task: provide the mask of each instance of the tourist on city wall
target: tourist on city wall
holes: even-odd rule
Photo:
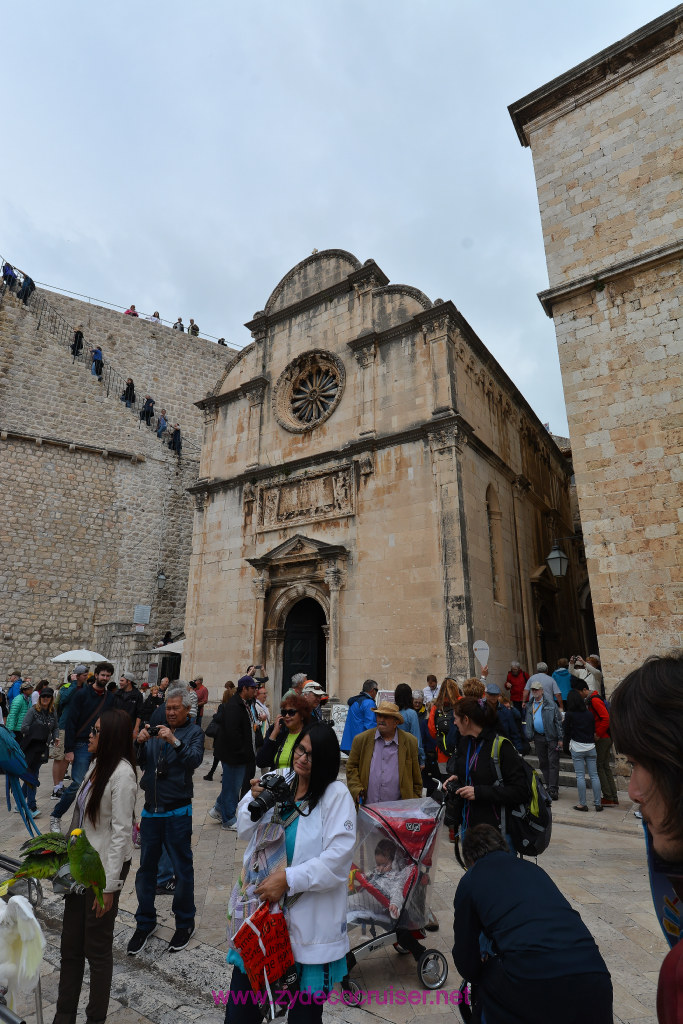
[[[50,820],[50,829],[54,832],[61,832],[61,817],[71,806],[88,769],[90,758],[89,745],[91,729],[97,718],[112,705],[113,695],[107,688],[115,668],[111,663],[105,662],[96,666],[94,677],[91,685],[87,684],[77,691],[71,700],[65,726],[65,757],[71,768],[71,785],[63,791],[52,812]]]
[[[450,828],[451,820],[461,840],[467,829],[479,824],[488,824],[500,829],[502,806],[513,809],[528,798],[528,786],[522,759],[510,742],[501,742],[499,753],[499,766],[503,783],[499,782],[491,750],[498,733],[497,713],[485,700],[465,696],[455,707],[455,721],[460,737],[456,753],[448,761],[446,783],[449,787],[447,822]]]
[[[13,267],[9,263],[5,262],[3,265],[2,271],[3,281],[9,291],[14,292],[18,279],[18,277]]]
[[[162,436],[166,430],[168,425],[166,410],[162,409],[157,419],[157,429],[156,433],[158,438],[162,438]]]
[[[454,931],[453,960],[460,975],[472,985],[473,1020],[485,1020],[487,1024],[586,1024],[612,1024],[612,985],[610,975],[593,937],[579,916],[543,869],[527,860],[512,857],[496,825],[481,824],[466,831],[461,850],[467,873],[459,881],[454,900]],[[493,951],[482,956],[482,941]]]
[[[130,717],[121,711],[105,710],[93,722],[89,731],[88,750],[92,763],[78,791],[70,829],[83,828],[89,841],[100,856],[106,877],[101,907],[90,888],[80,895],[70,893],[65,897],[61,942],[61,959],[56,1010],[53,1024],[75,1024],[86,958],[90,969],[89,1001],[85,1011],[87,1022],[104,1022],[107,1016],[113,970],[113,936],[121,890],[130,868],[133,850],[131,824],[133,819],[137,789],[137,780]]]
[[[376,720],[374,714],[376,696],[378,692],[378,685],[373,679],[366,679],[359,694],[347,700],[348,710],[340,746],[343,753],[349,753],[354,738],[362,732],[375,726]]]
[[[152,315],[147,317],[147,320],[154,323],[161,323],[159,312],[155,311]]]
[[[397,685],[394,692],[394,701],[402,715],[403,722],[399,725],[399,729],[408,732],[415,737],[418,744],[418,756],[421,771],[425,764],[425,754],[422,739],[422,735],[418,716],[413,707],[412,689],[405,682]]]
[[[521,667],[519,661],[513,660],[510,664],[510,669],[507,674],[505,682],[505,689],[509,692],[511,703],[522,715],[524,698],[524,693],[529,676]]]
[[[214,752],[222,764],[222,782],[221,791],[209,813],[210,818],[221,822],[222,829],[236,831],[236,812],[245,775],[246,766],[254,760],[256,749],[254,722],[248,706],[256,694],[256,683],[251,676],[243,676],[238,680],[236,693],[226,704],[221,704],[216,713],[216,718],[219,729],[214,741]]]
[[[174,426],[171,438],[167,445],[175,452],[178,457],[181,455],[182,445],[180,425],[177,422]]]
[[[59,743],[59,728],[57,716],[54,710],[54,691],[48,685],[41,687],[38,704],[29,708],[23,719],[21,727],[21,745],[27,764],[28,770],[37,777],[42,764],[47,763],[50,743]],[[30,810],[34,813],[34,817],[41,813],[36,806],[36,788],[25,782],[22,788]]]
[[[585,775],[587,771],[591,781],[592,794],[595,810],[600,813],[603,809],[601,799],[601,788],[597,768],[597,755],[595,741],[595,719],[577,690],[571,690],[567,698],[566,711],[563,723],[564,739],[564,749],[572,758],[576,776],[579,802],[574,809],[586,812],[588,808],[586,801],[586,786]]]
[[[189,323],[188,330],[188,334],[195,337],[199,335],[199,329],[197,325],[191,317]]]
[[[154,414],[155,400],[148,394],[147,394],[142,408],[139,415],[140,420],[145,422],[145,424],[149,427]]]
[[[291,767],[293,751],[301,735],[309,725],[311,712],[310,706],[305,697],[292,694],[283,696],[279,714],[266,733],[263,745],[256,755],[256,763],[263,771],[278,768]]]
[[[35,290],[35,282],[26,274],[24,274],[23,282],[20,290],[18,293],[18,298],[26,305],[30,297]]]
[[[531,699],[526,708],[525,734],[529,742],[533,742],[540,769],[549,794],[553,800],[559,799],[559,752],[563,744],[563,733],[562,716],[555,702],[548,698],[544,690],[543,684],[540,680],[531,678],[530,685]]]
[[[596,690],[591,691],[587,680],[576,679],[573,684],[593,716],[595,727],[595,742],[597,753],[597,769],[601,785],[603,806],[619,806],[618,795],[615,781],[610,762],[612,747],[612,740],[610,734],[610,713]]]
[[[346,922],[347,886],[356,836],[356,816],[352,800],[344,783],[336,780],[340,767],[340,751],[335,733],[327,725],[315,725],[301,737],[294,753],[291,802],[269,809],[258,822],[252,821],[248,808],[249,802],[264,792],[257,779],[238,807],[238,839],[248,840],[272,822],[275,810],[283,823],[282,850],[287,866],[271,872],[255,889],[261,900],[275,903],[286,895],[288,899],[287,922],[292,951],[297,968],[299,992],[329,992],[348,972],[346,960],[349,944]],[[258,1024],[262,1017],[260,1005],[246,1000],[243,1005],[235,995],[251,991],[243,962],[236,950],[231,949],[227,960],[234,965],[231,981],[231,995],[226,1004],[225,1024]],[[321,1024],[324,1002],[309,999],[297,1001],[287,1018],[293,1024]],[[244,870],[250,867],[245,853]]]
[[[19,693],[11,702],[7,719],[6,728],[13,733],[19,743],[21,739],[21,727],[28,710],[32,707],[31,696],[34,687],[30,681],[26,680],[21,682]]]
[[[179,316],[177,320],[173,325],[173,329],[184,333],[185,329],[183,322],[181,317]]]
[[[571,689],[572,681],[572,677],[569,671],[569,661],[565,658],[560,658],[557,662],[557,668],[552,672],[552,677],[559,686],[563,702],[565,702]]]
[[[412,735],[398,728],[403,721],[402,714],[394,702],[381,702],[374,712],[376,720],[375,728],[364,731],[354,738],[346,765],[347,785],[356,805],[384,803],[420,797],[422,793],[422,778],[420,770],[417,739]]]
[[[618,750],[632,765],[628,794],[640,806],[646,835],[646,850],[655,912],[670,950],[661,966],[657,995],[657,1017],[660,1024],[679,1024],[683,1019],[683,930],[672,912],[683,905],[683,658],[680,651],[661,657],[651,657],[622,681],[611,696],[611,734]]]
[[[136,399],[133,379],[129,377],[126,382],[124,389],[120,397],[125,403],[127,408],[131,408]]]
[[[171,862],[175,881],[172,909],[175,919],[176,930],[168,947],[169,952],[179,951],[187,945],[194,931],[195,919],[193,854],[191,845],[192,821],[193,772],[202,763],[204,748],[204,732],[189,721],[190,699],[186,684],[179,681],[174,687],[169,687],[165,704],[165,724],[159,724],[157,734],[152,736],[146,727],[140,730],[136,745],[138,761],[143,770],[141,785],[145,797],[140,826],[141,854],[135,885],[138,904],[136,915],[136,930],[128,944],[128,955],[138,955],[155,929],[157,918],[155,904],[158,870],[163,850],[167,852]]]
[[[124,315],[135,317],[139,317],[139,315],[134,304],[130,304],[132,305],[126,310]]]
[[[227,703],[234,695],[236,691],[235,684],[230,680],[225,683],[223,693],[221,697],[221,704]],[[216,754],[214,742],[213,757],[213,762],[208,774],[203,777],[205,781],[212,781],[217,767],[220,760]]]
[[[102,381],[102,374],[104,362],[102,350],[100,346],[96,346],[90,349],[91,361],[91,374],[97,377],[100,382]]]
[[[75,330],[70,350],[74,358],[78,358],[84,346],[84,337],[82,325],[79,325]]]
[[[457,681],[447,676],[442,683],[437,697],[430,709],[428,723],[428,729],[436,744],[438,765],[441,776],[445,774],[447,762],[454,751],[454,740],[453,727],[455,723],[454,716],[455,709],[460,699],[460,692]]]

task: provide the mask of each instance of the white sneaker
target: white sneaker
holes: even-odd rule
[[[217,810],[215,806],[210,809],[208,813],[209,817],[215,820],[222,821],[222,818],[218,810]]]
[[[54,816],[50,816],[50,832],[57,833],[62,833],[61,823],[61,819]]]
[[[41,815],[41,811],[40,809],[36,809],[36,810],[31,811],[31,813],[34,819]]]

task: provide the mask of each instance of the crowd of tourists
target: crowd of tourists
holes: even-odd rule
[[[209,695],[202,679],[139,687],[127,671],[115,682],[111,663],[99,664],[92,675],[80,664],[57,691],[43,679],[37,685],[13,672],[3,711],[34,772],[53,754],[51,830],[82,825],[103,860],[107,879],[102,907],[88,895],[66,897],[56,1024],[74,1020],[86,958],[92,970],[87,1020],[105,1021],[111,981],[113,932],[119,895],[132,863],[134,834],[139,837],[140,861],[136,874],[136,927],[127,952],[138,956],[157,927],[156,898],[171,894],[176,929],[168,948],[171,953],[185,948],[194,933],[196,908],[192,844],[193,773],[203,762],[206,735],[213,737],[213,763],[205,779],[212,781],[220,763],[223,779],[208,817],[248,843],[243,872],[248,871],[264,836],[283,835],[282,861],[269,864],[256,889],[256,899],[284,905],[300,991],[324,993],[347,975],[347,888],[359,807],[422,798],[425,790],[448,802],[447,819],[465,872],[454,894],[454,964],[472,987],[473,1021],[530,1023],[553,1020],[612,1023],[612,986],[608,970],[589,931],[542,868],[516,856],[504,812],[525,803],[529,795],[523,758],[533,743],[549,792],[556,792],[555,755],[564,744],[575,764],[580,810],[586,809],[585,771],[589,772],[596,811],[617,802],[612,773],[605,774],[612,740],[633,766],[629,794],[643,812],[656,912],[662,921],[683,896],[683,659],[675,655],[651,659],[626,678],[606,702],[598,657],[566,659],[551,675],[543,662],[530,677],[516,662],[498,685],[487,672],[462,682],[430,676],[418,690],[401,683],[388,695],[370,678],[350,700],[340,745],[324,711],[328,694],[304,673],[294,676],[277,709],[271,709],[263,666],[253,664],[235,683],[228,681],[215,714],[201,725]],[[669,1024],[682,1018],[681,944],[674,941],[659,978],[658,1021]],[[231,998],[226,1005],[226,1023],[261,1019],[258,1005],[239,1001],[251,984],[239,950],[230,946]],[[290,1022],[321,1021],[323,1001],[299,1001],[290,1009]],[[422,956],[424,934],[400,928],[396,928],[398,951]],[[274,768],[286,782],[284,796],[263,801]],[[391,852],[377,847],[377,880],[391,869]],[[138,829],[131,832],[139,786],[144,794]],[[269,808],[260,818],[250,813],[254,800]],[[36,790],[26,786],[29,805],[36,809]],[[440,927],[431,909],[426,929]],[[340,754],[347,754],[344,778]]]

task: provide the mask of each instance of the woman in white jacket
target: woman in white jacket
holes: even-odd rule
[[[337,781],[340,763],[339,743],[334,732],[327,725],[314,725],[301,736],[293,754],[292,805],[279,810],[284,821],[296,807],[298,813],[286,827],[287,868],[272,872],[255,890],[263,900],[275,902],[284,897],[296,899],[286,911],[290,940],[299,975],[299,991],[311,993],[327,992],[347,974],[346,957],[349,947],[346,923],[348,877],[351,865],[356,833],[356,815],[353,801],[345,784]],[[237,809],[237,831],[240,839],[249,839],[259,823],[252,822],[247,808],[252,799],[263,791],[257,780],[252,780],[251,792],[242,799]],[[323,1005],[310,999],[310,1005],[297,1000],[288,1012],[288,1024],[318,1024],[322,1019]],[[226,1008],[226,1024],[249,1024],[262,1020],[258,1006],[245,1004],[230,998]],[[234,965],[230,992],[244,991],[250,988],[247,976],[242,970],[239,955],[232,950],[228,958]],[[274,815],[272,809],[260,820],[266,822]]]
[[[113,972],[113,935],[120,892],[129,870],[132,856],[132,828],[137,788],[131,717],[123,710],[105,710],[91,729],[88,747],[92,762],[77,794],[71,828],[82,827],[101,859],[106,875],[103,907],[99,906],[91,889],[82,895],[66,895],[61,942],[61,966],[56,1011],[53,1024],[75,1024],[86,958],[90,967],[90,991],[86,1014],[86,1024],[101,1024],[106,1020]]]

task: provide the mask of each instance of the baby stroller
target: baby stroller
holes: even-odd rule
[[[448,964],[443,954],[435,949],[426,949],[419,940],[425,937],[424,927],[429,916],[428,897],[436,869],[439,829],[445,808],[430,797],[375,805],[362,806],[358,812],[356,845],[349,880],[347,919],[351,949],[347,956],[347,974],[341,985],[345,1003],[351,1005],[361,997],[359,986],[348,977],[354,966],[379,948],[393,944],[402,953],[411,952],[416,961],[419,980],[425,988],[433,990],[442,987],[448,976]]]

